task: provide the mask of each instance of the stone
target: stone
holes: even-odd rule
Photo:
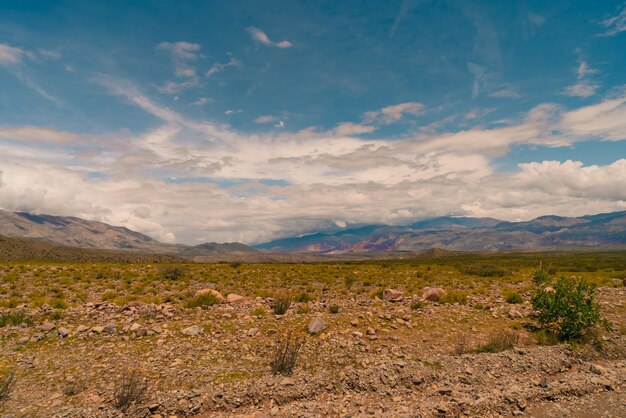
[[[250,337],[256,336],[259,332],[259,328],[258,328],[255,327],[248,330],[247,335]]]
[[[82,333],[88,330],[88,327],[84,325],[79,325],[76,330],[77,333]]]
[[[139,323],[133,323],[129,329],[129,331],[134,332],[138,330],[142,327]]]
[[[92,332],[100,334],[100,333],[104,332],[104,327],[102,326],[94,326],[96,327],[92,327],[91,330]]]
[[[189,327],[182,330],[182,334],[189,336],[197,336],[202,335],[204,331],[203,330],[202,328],[196,325],[194,325]]]
[[[247,299],[246,298],[240,295],[234,294],[228,294],[226,298],[226,302],[230,304],[235,304],[243,302]]]
[[[350,324],[355,327],[358,327],[359,323],[360,322],[356,319],[352,319],[354,320],[351,320]]]
[[[316,317],[311,320],[308,325],[308,333],[311,334],[318,334],[325,330],[327,326],[327,323],[322,318]]]
[[[112,334],[116,333],[117,329],[117,328],[116,324],[111,322],[112,323],[108,323],[104,326],[103,331],[108,334]]]
[[[68,329],[64,327],[60,327],[58,330],[58,335],[62,338],[66,338],[68,335],[69,337],[69,331]]]
[[[218,291],[214,289],[210,288],[206,288],[198,290],[197,290],[195,294],[196,296],[207,295],[209,294],[215,296],[221,303],[224,299],[224,298],[222,294]]]
[[[54,323],[48,322],[44,322],[40,327],[41,330],[45,332],[48,332],[54,330],[56,327]]]
[[[282,379],[280,383],[282,387],[283,386],[293,386],[295,385],[295,381],[291,378],[287,377],[283,379]]]
[[[438,302],[445,294],[446,293],[443,288],[437,287],[434,288],[426,287],[423,290],[422,297],[423,299],[435,302]]]
[[[383,300],[390,302],[400,302],[403,300],[404,296],[403,297],[403,292],[398,290],[392,289],[385,289],[383,293]]]

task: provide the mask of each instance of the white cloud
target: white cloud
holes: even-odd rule
[[[404,115],[411,115],[416,116],[422,114],[426,108],[423,104],[415,102],[407,102],[385,107],[377,111],[366,112],[363,116],[363,121],[367,123],[389,124],[392,123],[397,122],[402,119]]]
[[[28,53],[24,50],[20,48],[11,46],[6,44],[0,44],[0,66],[12,66],[20,64],[24,56],[27,56]]]
[[[404,223],[423,217],[450,214],[525,219],[544,214],[548,208],[557,214],[576,215],[626,208],[623,184],[626,177],[626,161],[618,155],[612,164],[586,166],[579,162],[530,161],[509,174],[496,171],[491,162],[515,144],[562,146],[593,139],[617,141],[626,139],[626,96],[602,100],[593,105],[568,110],[547,103],[533,108],[522,120],[491,129],[479,128],[441,134],[417,134],[399,139],[364,139],[353,136],[371,132],[378,125],[346,122],[325,133],[310,129],[296,133],[244,134],[210,122],[191,120],[151,99],[133,85],[99,75],[95,80],[113,93],[162,120],[159,126],[143,134],[111,133],[96,141],[84,141],[80,135],[40,127],[0,127],[0,154],[2,158],[1,205],[7,209],[74,215],[127,226],[161,239],[195,243],[199,239],[254,242],[352,223]],[[425,111],[419,106],[403,105],[375,110],[374,123],[383,124]],[[229,188],[217,185],[224,179],[237,184]],[[65,152],[77,143],[82,147],[80,152]],[[31,142],[58,146],[31,146]],[[275,117],[265,123],[281,123]]]
[[[606,31],[604,34],[606,36],[613,36],[618,34],[621,32],[626,31],[626,6],[623,6],[621,10],[616,15],[610,16],[600,23],[605,27]]]
[[[212,66],[205,74],[207,77],[211,77],[229,67],[241,68],[241,62],[235,58],[231,57],[229,61],[225,63],[217,63]]]
[[[180,42],[163,42],[157,45],[157,50],[163,51],[169,54],[174,66],[176,76],[181,77],[196,77],[196,71],[195,67],[191,66],[190,62],[197,60],[201,45],[188,42],[182,41]]]
[[[260,116],[254,119],[254,122],[258,124],[265,124],[270,123],[275,121],[277,119],[273,116],[269,115],[263,115],[265,116]]]
[[[588,66],[588,64],[582,57],[580,51],[578,51],[579,56],[578,61],[578,66],[576,71],[577,77],[577,81],[575,84],[568,86],[563,93],[568,96],[581,97],[586,98],[595,95],[598,88],[599,84],[593,80],[593,76],[598,71]]]
[[[281,48],[289,48],[293,46],[291,42],[287,40],[284,40],[279,42],[275,42],[271,41],[269,37],[261,30],[257,28],[253,27],[249,27],[247,30],[250,35],[252,36],[253,40],[259,43],[263,44],[267,46]]]
[[[213,99],[205,97],[201,97],[194,101],[195,102],[190,103],[190,105],[197,106],[203,106],[205,105],[213,102]]]

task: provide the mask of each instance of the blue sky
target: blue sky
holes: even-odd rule
[[[207,240],[252,242],[369,222],[409,223],[420,218],[443,215],[492,216],[514,220],[550,213],[573,215],[626,208],[623,184],[626,180],[626,5],[625,1],[347,1],[337,2],[83,1],[1,2],[0,13],[0,208],[73,215],[129,226],[164,240],[197,243]]]

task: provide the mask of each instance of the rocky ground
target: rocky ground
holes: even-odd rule
[[[603,315],[613,324],[613,329],[599,334],[587,344],[538,345],[527,293],[522,304],[507,304],[495,283],[484,294],[470,294],[464,303],[439,303],[422,298],[428,293],[388,292],[374,297],[366,293],[352,295],[330,289],[314,300],[293,303],[285,315],[275,315],[271,308],[273,298],[231,295],[221,303],[208,307],[186,308],[177,303],[151,304],[137,301],[124,304],[90,301],[65,308],[61,314],[46,304],[36,308],[26,304],[0,310],[4,312],[26,312],[30,321],[0,328],[0,366],[11,367],[17,374],[11,397],[0,403],[2,417],[170,417],[174,416],[227,417],[237,416],[332,417],[528,416],[549,417],[626,417],[626,317],[626,290],[621,283],[597,289]],[[290,336],[303,344],[292,375],[274,375],[269,367],[277,347]],[[135,371],[147,388],[142,400],[126,409],[116,407],[114,394],[121,380]],[[497,353],[476,353],[480,347],[501,332],[516,334],[514,347]]]

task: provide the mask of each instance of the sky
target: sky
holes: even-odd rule
[[[273,239],[374,223],[399,225],[443,215],[486,217],[517,221],[548,214],[575,216],[626,209],[626,1],[514,1],[425,0],[353,1],[116,1],[68,0],[19,2],[0,0],[0,209],[73,216],[125,226],[164,241],[196,245],[208,241],[258,243]]]

